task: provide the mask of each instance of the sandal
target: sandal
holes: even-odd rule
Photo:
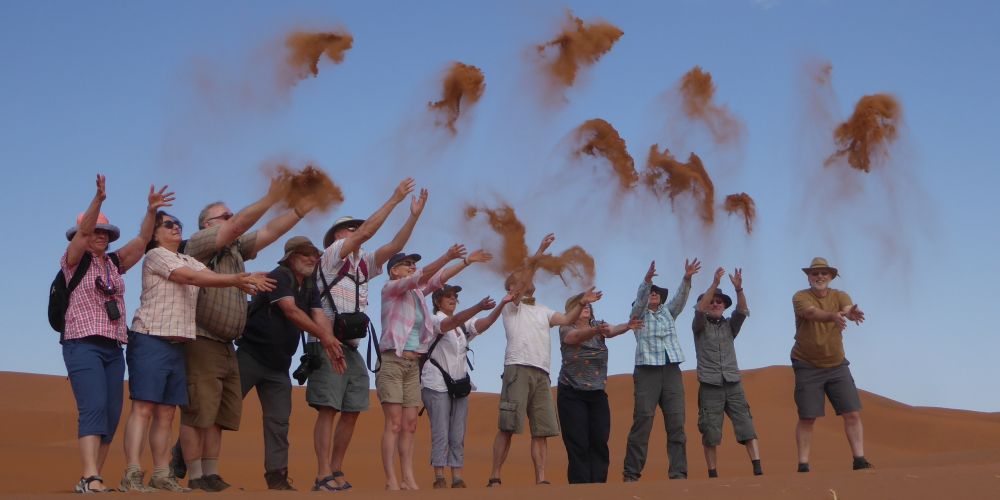
[[[342,485],[338,482],[340,490],[347,490],[353,487],[351,484],[345,480]],[[335,479],[344,477],[344,472],[337,470],[339,471],[334,471],[330,477]]]
[[[322,491],[335,492],[340,491],[344,489],[336,483],[335,478],[333,475],[314,480],[314,484],[310,491]],[[335,486],[331,486],[329,482],[334,482]]]
[[[547,480],[543,480],[536,483],[538,485],[547,485],[552,484]]]
[[[75,487],[74,491],[77,493],[105,493],[113,491],[112,489],[105,487],[99,489],[90,487],[90,482],[99,481],[103,484],[103,479],[99,474],[87,477],[82,477]]]
[[[489,478],[488,482],[487,487],[497,487],[501,486],[501,479],[499,478]]]

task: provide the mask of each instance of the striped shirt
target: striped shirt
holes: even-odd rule
[[[196,329],[195,316],[200,287],[173,282],[168,279],[171,273],[177,269],[187,267],[196,271],[207,269],[204,265],[191,256],[174,253],[161,247],[157,247],[147,252],[143,262],[142,275],[142,289],[139,308],[135,312],[131,329],[136,332],[177,341],[186,341],[196,339]]]
[[[364,312],[368,304],[368,281],[375,277],[382,273],[382,269],[376,266],[375,254],[362,249],[355,253],[349,254],[346,259],[339,258],[347,238],[336,241],[323,252],[320,262],[320,269],[327,284],[333,285],[330,292],[337,310],[341,312]],[[322,280],[317,280],[317,285],[320,289],[323,310],[327,317],[333,319],[334,313],[326,294],[322,293],[324,286]],[[349,277],[345,277],[334,285],[333,283],[345,262],[349,263]],[[363,260],[367,269],[368,280],[364,278],[360,270],[360,265]],[[359,345],[362,339],[354,339],[347,342],[356,347]],[[308,342],[319,342],[315,337],[309,336]],[[364,281],[361,285],[357,285],[355,280]]]
[[[113,298],[117,302],[119,311],[124,312],[124,280],[118,269],[108,257],[98,258],[91,253],[91,263],[82,280],[70,296],[65,318],[64,340],[79,339],[90,336],[101,336],[123,343],[127,342],[127,321],[124,313],[115,322],[109,319],[104,303]],[[71,267],[67,265],[68,252],[60,260],[61,269],[68,284],[79,265]],[[96,280],[99,276],[106,284],[110,283],[116,291],[112,296],[106,295],[96,288]]]
[[[381,294],[381,318],[382,334],[378,344],[381,351],[392,350],[401,356],[406,346],[408,337],[415,328],[420,327],[419,342],[415,352],[426,352],[434,336],[435,330],[433,320],[424,298],[443,286],[442,277],[443,270],[439,271],[421,286],[419,282],[423,274],[423,269],[418,269],[409,277],[389,281],[383,288]],[[422,321],[422,326],[416,323],[419,316]],[[420,307],[420,314],[416,311]]]
[[[682,363],[685,359],[676,330],[675,321],[685,306],[690,290],[691,283],[688,279],[683,279],[675,295],[666,305],[662,305],[655,311],[650,311],[648,307],[649,296],[651,292],[651,284],[644,281],[640,284],[635,302],[630,317],[643,319],[644,327],[633,331],[636,337],[635,366],[644,365],[661,366],[670,363]]]

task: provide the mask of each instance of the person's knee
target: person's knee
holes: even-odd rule
[[[349,425],[353,426],[356,422],[360,414],[359,412],[342,412],[340,419],[340,424],[345,425]],[[336,413],[336,411],[333,412]]]
[[[800,427],[807,428],[811,429],[813,426],[816,420],[815,418],[799,418],[798,422],[798,426]]]
[[[846,424],[851,425],[855,425],[861,422],[861,417],[860,412],[856,411],[846,412],[842,414],[842,416]]]
[[[149,402],[141,401],[133,401],[131,413],[132,415],[145,420],[149,420],[153,415],[153,410],[154,404]]]
[[[153,409],[153,413],[154,419],[161,422],[166,421],[172,421],[175,413],[175,407],[171,405],[156,405]]]

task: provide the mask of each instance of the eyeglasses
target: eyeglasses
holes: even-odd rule
[[[105,283],[101,276],[97,276],[95,279],[95,288],[105,294],[110,296],[116,294],[117,290],[115,285],[112,283],[109,284]]]
[[[810,271],[809,276],[813,277],[824,276],[828,276],[830,275],[830,271]]]
[[[168,229],[174,229],[175,227],[179,230],[182,230],[182,224],[178,221],[171,219],[169,219],[162,222],[162,223],[159,225]]]
[[[234,214],[230,212],[225,212],[225,213],[212,217],[206,219],[205,222],[211,221],[212,220],[221,219],[225,221],[229,220],[230,219],[234,216]]]

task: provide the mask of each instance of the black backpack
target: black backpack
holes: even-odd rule
[[[78,265],[68,285],[63,271],[59,270],[50,287],[48,307],[48,318],[51,327],[62,335],[65,329],[65,316],[68,309],[71,294],[78,286],[89,269],[92,261],[91,252],[84,252]],[[111,253],[107,255],[121,273],[121,263],[117,253]]]

